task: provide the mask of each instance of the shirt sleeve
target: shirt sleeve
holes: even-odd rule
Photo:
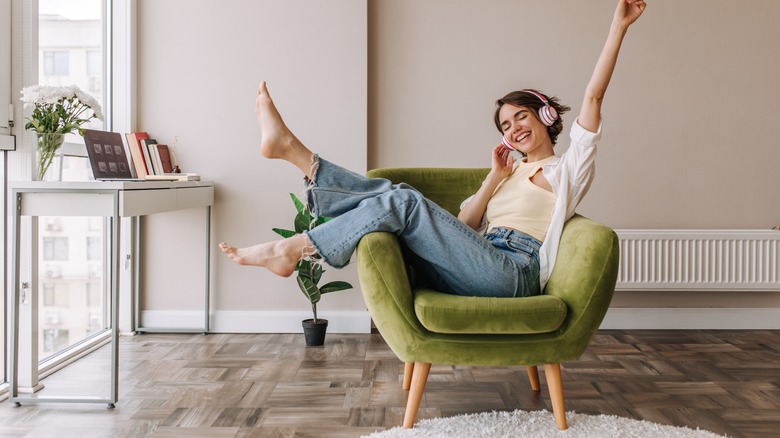
[[[600,123],[597,132],[588,131],[579,124],[576,118],[571,128],[570,135],[572,142],[584,146],[588,146],[597,144],[601,138],[603,119]]]

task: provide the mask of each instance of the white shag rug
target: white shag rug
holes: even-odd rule
[[[706,431],[687,428],[662,425],[652,422],[605,415],[594,416],[567,412],[568,429],[563,431],[557,429],[553,416],[549,411],[528,411],[517,410],[513,412],[492,412],[422,420],[416,423],[413,429],[404,429],[400,426],[368,435],[369,438],[475,438],[527,437],[542,438],[548,437],[577,438],[627,438],[631,437],[698,438],[722,438],[722,436]]]

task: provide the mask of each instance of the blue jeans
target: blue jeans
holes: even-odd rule
[[[387,179],[369,178],[342,168],[316,156],[316,170],[306,189],[307,202],[314,215],[334,218],[306,233],[319,255],[331,266],[339,268],[347,264],[359,241],[366,234],[378,231],[393,232],[416,257],[415,267],[436,290],[459,295],[474,296],[511,297],[536,295],[540,294],[538,249],[542,244],[537,240],[516,230],[495,228],[484,237],[407,184],[393,184]]]

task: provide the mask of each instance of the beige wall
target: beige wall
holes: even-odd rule
[[[780,2],[769,0],[738,2],[727,0],[653,0],[626,39],[604,106],[604,135],[599,152],[597,177],[579,212],[617,228],[769,228],[780,223],[780,149],[770,135],[780,114],[780,60],[775,54],[780,37]],[[432,0],[369,1],[369,168],[397,166],[489,167],[490,151],[500,138],[491,121],[495,99],[512,90],[533,86],[557,96],[574,109],[564,117],[567,130],[581,105],[582,95],[607,33],[616,1],[522,0],[466,1]],[[631,292],[617,294],[612,306],[681,307],[780,307],[780,294],[762,293]],[[567,148],[566,136],[560,136],[558,154]]]
[[[574,109],[565,118],[567,129],[579,108],[583,92],[607,32],[615,0],[452,0],[230,1],[139,0],[138,23],[138,127],[175,146],[183,168],[218,182],[212,240],[244,244],[275,239],[269,228],[287,224],[292,213],[286,192],[299,190],[298,173],[286,164],[261,160],[257,148],[258,130],[252,109],[256,84],[266,78],[283,115],[296,133],[319,152],[355,170],[392,166],[488,167],[490,150],[499,137],[491,122],[494,100],[510,90],[533,86],[558,96]],[[723,0],[654,0],[627,38],[604,108],[604,136],[599,153],[598,176],[579,212],[617,228],[765,228],[780,224],[780,173],[773,168],[780,162],[780,150],[769,135],[778,116],[780,61],[773,53],[780,38],[780,2],[765,0],[738,2]],[[195,309],[200,305],[200,274],[192,275],[202,264],[203,249],[200,241],[167,236],[157,228],[192,221],[182,232],[200,227],[203,213],[195,211],[150,217],[145,258],[149,276],[146,308]],[[213,260],[214,310],[306,310],[308,306],[291,279],[280,279],[260,269],[236,268],[216,253]],[[617,294],[614,306],[671,307],[780,307],[780,295],[765,293],[631,293]],[[321,309],[365,310],[357,290],[325,297]],[[169,257],[180,259],[173,272],[164,273],[156,262]],[[338,276],[357,284],[352,266]],[[559,153],[567,148],[563,135]]]
[[[366,4],[364,0],[314,1],[275,1],[151,0],[138,2],[137,91],[138,95],[137,128],[174,147],[183,171],[197,172],[217,184],[213,221],[212,255],[213,311],[234,311],[311,310],[293,278],[279,278],[263,269],[238,267],[217,253],[216,242],[225,241],[241,246],[277,239],[271,227],[291,228],[294,208],[287,193],[301,191],[301,173],[286,163],[262,159],[259,152],[260,131],[254,115],[254,101],[259,80],[268,80],[269,89],[288,125],[313,149],[359,172],[366,169]],[[144,309],[188,310],[202,308],[204,251],[202,236],[205,225],[204,211],[195,210],[152,216],[145,221],[144,284]],[[366,311],[358,289],[325,297],[319,307],[322,312],[330,309]],[[357,284],[356,270],[351,266],[338,273],[338,278]],[[325,279],[337,273],[328,271]]]

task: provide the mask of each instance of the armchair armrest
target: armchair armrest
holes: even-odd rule
[[[376,232],[365,235],[360,241],[356,250],[360,282],[365,301],[376,325],[385,337],[388,344],[393,345],[396,337],[416,337],[428,332],[419,322],[414,312],[414,298],[406,268],[406,263],[402,254],[399,240],[394,234],[386,232]]]
[[[576,214],[565,225],[558,252],[557,260],[550,279],[543,294],[557,296],[566,303],[568,310],[566,319],[558,332],[568,338],[579,338],[590,339],[598,329],[609,307],[614,291],[619,266],[619,242],[617,236],[613,230],[599,223]]]

